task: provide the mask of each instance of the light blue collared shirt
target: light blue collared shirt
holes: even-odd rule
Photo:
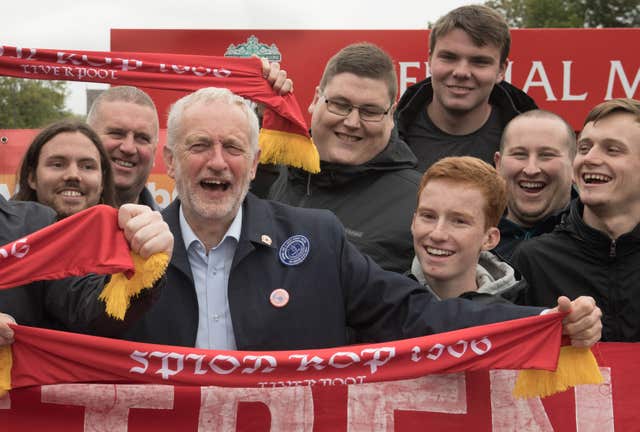
[[[242,207],[240,207],[236,216],[220,243],[207,253],[204,245],[197,237],[186,220],[181,206],[179,212],[180,227],[194,280],[197,297],[199,318],[196,342],[196,347],[206,349],[235,350],[236,345],[228,301],[228,282],[233,259],[240,236],[242,223]]]

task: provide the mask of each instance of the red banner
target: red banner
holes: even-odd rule
[[[532,96],[540,107],[557,113],[565,118],[576,130],[580,130],[584,119],[591,108],[604,100],[619,97],[640,98],[640,58],[632,47],[640,45],[640,28],[619,29],[515,29],[511,30],[512,40],[506,79]],[[111,34],[111,49],[117,51],[131,51],[210,55],[240,55],[259,50],[262,54],[279,60],[294,81],[296,97],[304,109],[309,105],[327,62],[331,56],[348,44],[363,41],[375,43],[387,51],[395,61],[400,94],[409,86],[428,77],[429,30],[264,30],[254,29],[232,30],[140,29],[112,29]],[[169,103],[181,96],[177,93],[155,90],[150,93],[156,102],[162,118]]]
[[[14,390],[0,400],[0,430],[68,432],[92,431],[129,432],[150,431],[317,431],[399,431],[433,430],[444,431],[528,431],[599,432],[640,430],[637,418],[637,389],[640,385],[639,366],[640,348],[637,344],[603,343],[593,348],[606,381],[599,385],[584,385],[545,399],[515,400],[511,394],[516,372],[509,370],[497,370],[435,375],[409,380],[347,386],[339,380],[326,380],[314,386],[287,387],[283,384],[272,388],[187,387],[152,384],[60,384]]]
[[[10,373],[10,388],[59,383],[92,382],[117,382],[245,387],[310,386],[326,381],[354,384],[410,378],[430,374],[497,368],[555,370],[558,360],[563,314],[548,314],[411,339],[375,344],[312,350],[265,352],[259,351],[222,351],[147,344],[20,326],[15,327],[15,342],[11,347],[13,362]],[[0,361],[0,375],[7,372],[7,367]],[[6,379],[0,376],[0,385]]]

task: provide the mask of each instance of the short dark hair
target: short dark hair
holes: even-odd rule
[[[635,116],[635,121],[640,122],[640,101],[629,98],[615,98],[601,103],[594,107],[588,114],[583,125],[585,125],[590,122],[595,122],[614,113],[629,113]]]
[[[151,108],[155,115],[155,119],[153,127],[153,131],[155,135],[154,139],[157,141],[159,134],[159,121],[156,107],[150,96],[142,90],[133,86],[117,86],[109,88],[98,95],[91,105],[86,122],[94,128],[100,114],[98,114],[100,108],[104,102],[126,102],[145,107]]]
[[[83,122],[78,120],[61,120],[50,125],[41,130],[31,143],[26,152],[22,160],[18,173],[18,179],[19,189],[14,195],[12,199],[22,201],[38,201],[36,192],[29,184],[29,177],[34,174],[38,166],[39,158],[41,151],[45,144],[58,135],[62,133],[70,133],[77,132],[82,134],[88,138],[95,146],[100,156],[100,160],[102,177],[102,191],[100,203],[115,207],[117,206],[115,195],[115,187],[110,159],[99,137],[96,133],[90,126]]]
[[[522,119],[531,118],[539,118],[543,119],[556,120],[562,123],[566,130],[566,144],[569,151],[569,155],[572,160],[575,156],[577,151],[576,138],[576,133],[571,125],[559,115],[550,111],[538,109],[533,109],[535,110],[526,111],[513,118],[505,127],[501,138],[499,151],[502,154],[506,145],[507,132],[512,124]]]
[[[488,44],[492,44],[498,47],[501,53],[499,62],[504,63],[509,55],[511,39],[508,25],[504,17],[494,10],[484,5],[467,5],[456,8],[438,19],[430,31],[429,42],[429,49],[433,54],[437,40],[457,28],[462,30],[469,35],[476,45],[480,47]]]
[[[363,42],[349,45],[342,49],[329,60],[326,66],[319,85],[320,89],[324,90],[329,81],[335,76],[342,73],[351,73],[359,77],[364,77],[383,81],[387,85],[390,102],[394,104],[398,90],[397,77],[392,59],[386,52],[379,47],[370,43]]]

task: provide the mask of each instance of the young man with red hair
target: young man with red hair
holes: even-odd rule
[[[460,297],[487,302],[506,301],[498,295],[517,287],[513,269],[490,252],[500,241],[500,232],[497,227],[507,203],[505,182],[492,166],[477,158],[466,156],[444,158],[432,165],[422,177],[418,195],[418,201],[411,228],[416,256],[412,262],[411,274],[440,299]]]

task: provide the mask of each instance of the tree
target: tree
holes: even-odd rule
[[[506,19],[510,26],[520,28],[546,28],[550,27],[561,28],[569,27],[582,28],[617,27],[635,27],[640,26],[640,3],[636,0],[496,0],[486,0],[485,5],[499,11]]]
[[[46,81],[0,77],[0,128],[7,129],[40,128],[54,121],[74,115],[65,109],[66,81]]]

